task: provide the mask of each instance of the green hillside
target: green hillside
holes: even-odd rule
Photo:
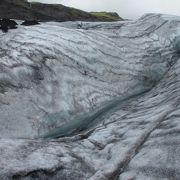
[[[117,13],[107,12],[91,12],[91,14],[102,20],[107,21],[118,21],[123,20]]]

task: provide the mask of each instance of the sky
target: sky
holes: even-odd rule
[[[67,6],[73,7],[87,11],[105,11],[116,12],[122,17],[126,19],[136,19],[143,15],[145,13],[162,13],[167,14],[180,15],[180,0],[28,0],[31,1],[37,1],[45,3],[56,3],[63,4]]]

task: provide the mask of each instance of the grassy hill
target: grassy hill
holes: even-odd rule
[[[118,21],[123,20],[117,13],[107,12],[91,12],[91,14],[102,20],[107,21]]]
[[[113,19],[104,17],[96,14],[90,13],[80,10],[73,8],[68,7],[58,4],[52,4],[34,3],[30,3],[25,0],[1,0],[0,3],[0,10],[1,8],[0,14],[0,18],[7,18],[18,19],[25,20],[23,19],[29,20],[36,19],[42,21],[61,21],[59,22],[66,21],[111,21],[115,19]]]

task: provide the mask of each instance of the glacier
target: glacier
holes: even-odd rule
[[[5,34],[0,31],[0,145],[0,179],[42,179],[63,180],[67,179],[78,180],[129,180],[138,179],[159,180],[180,179],[180,109],[180,90],[180,17],[171,15],[155,14],[147,14],[135,21],[112,22],[68,22],[60,23],[54,22],[42,23],[36,26],[28,27],[19,26],[18,29],[12,30]]]

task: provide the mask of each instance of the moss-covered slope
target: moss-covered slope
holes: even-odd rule
[[[98,19],[106,21],[116,21],[123,20],[117,13],[113,12],[92,12],[90,13],[98,18]]]

